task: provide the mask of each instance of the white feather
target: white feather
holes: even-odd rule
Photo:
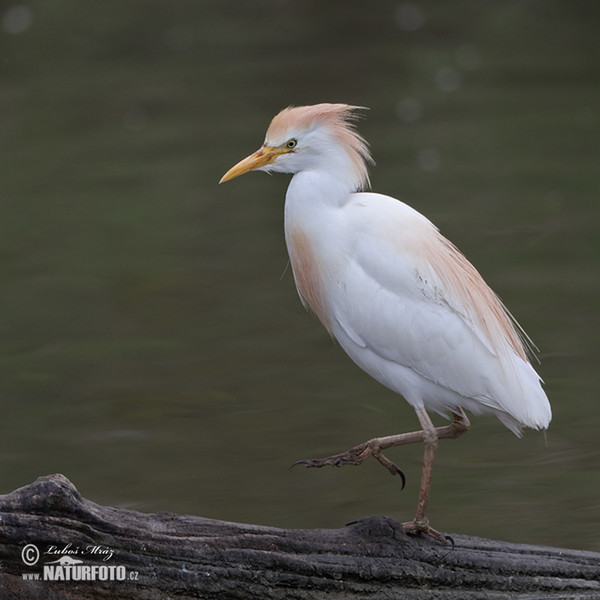
[[[298,293],[350,356],[365,371],[385,385],[403,395],[416,409],[430,409],[444,415],[462,408],[475,412],[492,412],[517,435],[522,427],[546,428],[551,420],[551,410],[539,377],[527,359],[524,346],[529,340],[476,270],[427,218],[402,202],[379,194],[356,192],[368,185],[368,146],[352,127],[353,107],[340,104],[321,104],[284,110],[272,120],[262,147],[223,175],[222,182],[254,169],[293,173],[285,203],[285,236]]]
[[[492,412],[517,435],[522,427],[546,428],[551,418],[550,407],[538,375],[526,359],[522,347],[514,348],[516,333],[509,337],[503,329],[513,327],[507,314],[503,323],[494,323],[498,306],[468,306],[457,292],[446,285],[450,274],[437,271],[435,257],[448,251],[447,242],[427,219],[410,207],[390,197],[369,193],[346,194],[336,187],[335,179],[325,172],[303,171],[294,176],[286,195],[285,218],[286,237],[293,266],[298,253],[291,240],[293,231],[302,231],[311,250],[312,275],[320,292],[320,306],[316,308],[304,292],[299,273],[294,269],[299,290],[353,361],[378,381],[404,396],[411,405],[444,414],[461,407],[476,413]],[[490,302],[491,295],[483,295],[481,302]],[[437,262],[448,269],[446,260]],[[480,277],[477,284],[486,286]]]

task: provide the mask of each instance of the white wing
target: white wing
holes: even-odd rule
[[[384,384],[404,395],[410,403],[443,412],[461,405],[470,410],[492,410],[515,432],[521,426],[546,427],[550,419],[550,408],[537,374],[528,362],[517,333],[502,305],[474,268],[437,230],[427,219],[406,205],[392,198],[376,194],[353,194],[352,201],[343,208],[345,232],[344,238],[353,240],[353,245],[328,291],[333,320],[332,331],[346,351],[362,368]]]

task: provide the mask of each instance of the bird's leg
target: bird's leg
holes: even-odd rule
[[[320,468],[326,466],[333,466],[340,467],[346,465],[351,465],[358,466],[367,458],[371,456],[377,460],[393,475],[400,475],[404,484],[405,479],[401,470],[391,461],[381,453],[382,449],[398,445],[422,441],[422,432],[413,432],[411,433],[402,434],[378,438],[374,438],[356,446],[345,452],[320,459],[304,459],[296,461],[292,466],[302,464],[309,468]]]
[[[367,457],[371,456],[377,460],[393,475],[400,475],[404,484],[404,475],[399,468],[382,454],[383,450],[393,447],[413,443],[424,442],[425,446],[423,466],[417,511],[413,521],[403,524],[407,532],[412,534],[421,533],[426,533],[446,543],[446,538],[430,527],[428,523],[427,513],[433,463],[438,441],[442,439],[451,439],[459,437],[469,430],[470,422],[461,407],[452,412],[453,418],[452,424],[436,428],[425,410],[421,408],[416,411],[423,430],[371,439],[343,453],[320,459],[308,459],[296,461],[292,466],[303,464],[309,468],[320,468],[326,466],[360,465]]]
[[[452,439],[464,434],[470,428],[470,423],[463,410],[459,409],[453,413],[453,421],[451,425],[443,427],[435,428],[428,414],[422,407],[416,410],[424,435],[424,453],[422,474],[416,514],[414,520],[403,524],[405,531],[411,534],[424,533],[446,544],[447,538],[429,526],[428,509],[433,463],[439,439]]]
[[[308,468],[320,468],[326,466],[360,465],[367,457],[372,456],[382,464],[392,475],[397,475],[399,470],[393,463],[382,454],[382,450],[397,446],[413,443],[425,442],[427,436],[425,428],[429,431],[433,429],[429,436],[435,435],[437,439],[450,439],[460,436],[468,430],[470,425],[467,417],[460,407],[453,414],[453,422],[449,425],[435,428],[425,411],[422,411],[427,419],[423,430],[371,439],[342,453],[319,459],[305,459],[294,462],[292,466],[303,464]],[[422,426],[423,422],[419,416]]]

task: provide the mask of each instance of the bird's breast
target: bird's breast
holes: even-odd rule
[[[297,290],[304,304],[309,306],[330,333],[331,332],[330,321],[327,304],[324,274],[324,267],[318,256],[317,252],[306,233],[302,229],[294,228],[288,232],[287,238],[288,252]]]

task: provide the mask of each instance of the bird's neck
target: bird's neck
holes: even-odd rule
[[[321,212],[325,210],[339,208],[345,205],[356,188],[355,183],[323,170],[307,170],[295,174],[290,182],[286,195],[286,210],[292,210],[296,212]]]
[[[337,256],[341,249],[337,242],[343,219],[343,207],[350,198],[351,192],[341,180],[330,174],[319,171],[303,171],[293,176],[287,191],[285,205],[285,235],[288,252],[296,286],[303,303],[311,308],[327,329],[331,332],[330,312],[328,304],[326,271],[334,266],[338,261]]]
[[[336,223],[341,214],[341,210],[349,200],[352,192],[342,180],[334,175],[320,170],[307,170],[295,174],[290,182],[286,195],[284,214],[284,226],[289,249],[290,234],[294,230],[300,230],[311,239],[311,243],[317,244],[333,235],[336,228]]]

